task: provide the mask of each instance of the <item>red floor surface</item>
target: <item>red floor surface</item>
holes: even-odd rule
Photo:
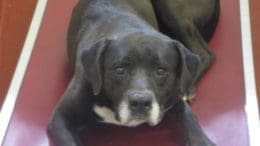
[[[17,102],[3,145],[4,146],[53,146],[52,142],[48,138],[45,130],[52,111],[54,107],[62,95],[70,78],[70,74],[68,68],[68,62],[66,54],[66,33],[72,7],[76,4],[76,0],[49,0],[47,8],[33,53]],[[215,34],[210,44],[216,54],[217,58],[216,64],[212,68],[197,86],[197,100],[191,105],[193,110],[198,117],[201,124],[206,133],[218,146],[248,146],[248,133],[244,107],[245,102],[244,95],[244,87],[242,70],[241,39],[238,0],[221,0],[221,14],[219,23]],[[171,137],[172,129],[167,128],[167,119],[162,124],[157,127],[152,128],[144,126],[130,129],[111,127],[101,127],[92,131],[87,140],[88,146],[171,146],[175,145],[175,138]]]
[[[14,71],[17,63],[18,58],[24,42],[24,39],[28,30],[32,15],[34,11],[37,0],[0,0],[0,109],[3,102],[11,80]]]

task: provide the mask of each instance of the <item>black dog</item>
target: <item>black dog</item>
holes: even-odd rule
[[[88,126],[98,122],[102,122],[126,126],[136,126],[145,123],[154,126],[158,124],[165,114],[173,120],[177,120],[183,129],[186,145],[191,146],[210,146],[214,145],[204,134],[195,118],[189,108],[185,100],[191,99],[194,93],[193,86],[214,61],[214,56],[208,48],[206,41],[210,39],[216,25],[219,13],[219,0],[106,0],[80,0],[73,12],[68,37],[68,51],[70,60],[74,70],[74,75],[62,99],[56,108],[49,124],[48,131],[58,146],[81,146],[77,130],[83,125]]]

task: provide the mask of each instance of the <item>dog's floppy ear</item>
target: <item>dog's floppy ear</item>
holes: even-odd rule
[[[109,40],[100,40],[89,48],[89,49],[84,50],[82,54],[81,59],[83,66],[84,66],[85,74],[87,80],[91,85],[92,86],[94,95],[98,95],[100,92],[102,85],[103,80],[102,79],[102,68],[103,56],[105,49],[106,49],[109,42]]]
[[[175,41],[174,44],[177,49],[179,53],[181,63],[179,75],[178,74],[179,79],[178,84],[179,90],[182,96],[186,94],[192,94],[188,92],[190,92],[192,91],[196,80],[198,76],[199,64],[200,66],[201,61],[199,56],[193,53],[184,46],[184,45],[177,41]]]

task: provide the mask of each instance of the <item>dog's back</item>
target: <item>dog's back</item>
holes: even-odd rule
[[[210,40],[213,34],[218,21],[220,10],[220,1],[218,0],[164,0],[152,0],[153,6],[156,13],[158,22],[160,27],[160,30],[164,33],[176,39],[180,39],[178,35],[175,34],[177,33],[180,28],[184,29],[183,26],[177,26],[180,24],[176,24],[176,21],[185,21],[191,25],[195,25],[196,27],[199,31],[201,35],[206,41]]]
[[[139,31],[146,31],[146,30],[150,31],[158,28],[157,21],[153,9],[152,5],[149,0],[136,1],[134,0],[81,0],[73,10],[72,17],[68,33],[68,53],[73,66],[74,66],[76,55],[77,50],[82,48],[80,42],[84,42],[83,47],[87,48],[97,41],[103,38],[111,38],[111,39],[123,36],[128,33],[138,30]],[[79,39],[85,39],[83,41]]]

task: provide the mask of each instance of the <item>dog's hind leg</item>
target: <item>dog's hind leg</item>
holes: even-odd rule
[[[161,31],[167,35],[182,42],[184,45],[194,53],[200,56],[201,60],[201,64],[199,68],[199,72],[196,78],[196,83],[210,67],[214,63],[215,57],[213,52],[209,48],[207,44],[206,40],[209,40],[214,31],[217,22],[219,10],[219,0],[204,1],[206,0],[184,0],[180,1],[176,0],[152,0],[154,8],[159,24]],[[188,101],[194,93],[188,93]],[[210,4],[212,6],[207,6]],[[209,3],[212,2],[213,4]]]

